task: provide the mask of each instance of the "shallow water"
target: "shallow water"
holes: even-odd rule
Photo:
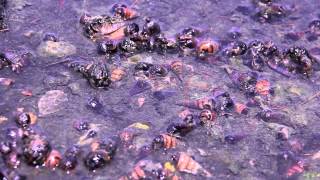
[[[0,115],[7,116],[10,120],[1,124],[1,129],[14,126],[12,111],[22,106],[28,111],[39,113],[37,104],[40,97],[50,90],[61,90],[67,94],[68,101],[59,112],[39,118],[34,128],[49,139],[54,149],[64,152],[66,148],[76,143],[82,134],[77,132],[72,125],[75,120],[85,120],[101,126],[98,132],[98,139],[110,137],[134,122],[148,122],[152,128],[138,138],[146,145],[152,141],[153,137],[166,130],[168,123],[178,119],[178,113],[186,108],[175,105],[176,101],[207,96],[214,87],[222,87],[240,102],[247,102],[246,98],[232,83],[223,69],[224,61],[213,63],[202,62],[191,57],[179,57],[175,55],[142,54],[138,56],[142,60],[166,65],[178,58],[194,68],[194,73],[187,73],[183,78],[183,82],[176,81],[176,85],[167,89],[176,92],[175,95],[160,101],[155,98],[151,89],[132,97],[128,94],[135,82],[132,74],[134,66],[126,58],[113,62],[111,66],[121,66],[126,68],[127,75],[122,81],[115,83],[107,90],[93,89],[81,75],[73,72],[62,64],[46,67],[48,63],[57,62],[62,58],[45,58],[38,55],[36,50],[46,33],[55,33],[60,40],[69,42],[77,48],[77,56],[103,61],[103,56],[97,54],[95,43],[83,36],[79,18],[85,12],[95,15],[109,14],[113,4],[120,2],[111,0],[67,1],[60,5],[58,1],[46,0],[13,0],[9,2],[8,11],[10,32],[0,33],[0,51],[10,50],[27,51],[33,53],[32,62],[18,75],[7,69],[0,70],[0,77],[11,78],[15,80],[14,84],[8,88],[0,86]],[[320,40],[310,42],[304,37],[297,41],[288,40],[283,36],[289,32],[302,32],[306,30],[310,21],[319,17],[320,3],[316,0],[279,0],[279,4],[284,4],[295,9],[289,16],[276,23],[260,23],[235,10],[238,6],[252,6],[250,0],[176,0],[172,1],[162,0],[155,1],[145,0],[138,0],[134,5],[132,1],[120,1],[130,5],[140,13],[140,17],[150,16],[161,25],[162,30],[168,37],[172,37],[186,27],[196,27],[204,30],[203,39],[212,38],[221,42],[227,39],[227,32],[237,28],[243,35],[239,38],[247,43],[253,40],[272,40],[280,49],[298,45],[310,49],[318,47]],[[283,168],[287,164],[277,157],[286,150],[289,141],[276,140],[276,132],[267,123],[257,120],[255,116],[259,109],[251,107],[249,115],[234,115],[230,117],[219,117],[216,125],[222,132],[208,136],[208,129],[201,127],[196,129],[181,140],[186,144],[166,153],[159,151],[146,158],[163,163],[169,160],[171,154],[181,151],[190,152],[201,165],[213,174],[213,179],[283,179]],[[277,90],[272,100],[272,105],[283,109],[297,127],[289,140],[298,139],[304,146],[304,150],[313,153],[320,150],[320,143],[309,143],[315,138],[319,128],[319,106],[317,98],[305,104],[300,104],[319,91],[319,72],[315,72],[311,79],[299,77],[287,78],[267,68],[259,75],[269,80]],[[112,162],[104,168],[93,173],[85,169],[81,160],[78,167],[68,175],[60,170],[50,171],[44,168],[35,169],[23,164],[17,171],[28,176],[28,179],[116,179],[130,172],[133,167],[141,158],[137,151],[120,148]],[[219,139],[225,134],[244,134],[245,138],[237,144],[232,145],[224,143]],[[319,160],[312,160],[307,170],[300,175],[300,179],[320,173]],[[87,108],[87,101],[93,97],[98,97],[106,109],[101,113]],[[206,81],[212,88],[202,89],[190,87],[187,82],[192,76]],[[240,64],[238,58],[229,61],[232,67],[242,70],[250,70],[245,66]],[[204,177],[181,173],[182,179],[202,179]],[[33,97],[24,97],[20,93],[24,88],[33,91]],[[140,109],[135,102],[140,97],[147,98],[145,103]],[[74,82],[79,88],[75,93],[69,88]],[[300,94],[290,93],[292,87],[299,89]],[[306,152],[302,152],[299,158],[307,161]],[[31,37],[26,37],[25,34],[30,31],[34,32]],[[144,21],[139,17],[136,21],[141,25]],[[200,155],[199,149],[205,151],[207,155]],[[196,115],[199,111],[192,110]],[[249,165],[254,161],[256,165]]]

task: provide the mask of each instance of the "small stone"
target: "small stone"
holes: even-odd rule
[[[72,94],[75,95],[79,95],[80,93],[80,84],[76,82],[69,84],[68,87],[71,91]]]
[[[145,102],[145,98],[143,97],[139,97],[137,100],[138,107],[142,107]]]
[[[131,64],[136,64],[138,62],[142,60],[142,59],[141,55],[135,55],[133,56],[132,56],[128,58],[128,62],[133,63]]]
[[[195,76],[190,77],[187,81],[188,88],[189,86],[192,89],[194,89],[206,91],[210,90],[211,86],[210,85],[207,81],[204,80],[199,77]]]
[[[62,91],[60,90],[53,90],[46,92],[46,94],[41,97],[38,102],[38,107],[40,115],[40,116],[44,116],[55,113],[63,109],[63,104],[68,101],[67,95]]]
[[[9,78],[0,78],[0,85],[6,86],[10,86],[11,85],[14,83],[14,80]]]
[[[0,116],[0,124],[4,123],[4,122],[8,121],[8,118],[4,116]]]
[[[35,32],[32,30],[28,30],[30,31],[25,32],[23,35],[28,38],[33,37],[31,36],[35,35]]]
[[[45,41],[40,44],[37,50],[38,54],[43,57],[63,57],[71,55],[76,53],[76,47],[68,42],[62,41],[57,42],[51,41]]]

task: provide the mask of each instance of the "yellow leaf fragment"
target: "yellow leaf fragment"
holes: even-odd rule
[[[173,164],[169,162],[166,162],[164,165],[164,169],[170,171],[171,172],[175,172],[176,170]]]
[[[151,127],[146,124],[137,122],[138,123],[135,123],[129,126],[130,127],[137,128],[138,129],[149,130],[150,128]]]

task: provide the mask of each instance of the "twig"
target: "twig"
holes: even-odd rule
[[[320,96],[320,91],[318,91],[318,92],[308,98],[308,99],[301,103],[303,105],[307,103]]]
[[[59,64],[62,64],[71,60],[67,59],[66,60],[55,62],[45,65],[45,67],[48,67]]]

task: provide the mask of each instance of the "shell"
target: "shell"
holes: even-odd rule
[[[269,94],[270,92],[270,82],[267,80],[259,80],[256,84],[255,89],[258,94],[265,96]]]
[[[54,168],[58,167],[61,160],[61,156],[60,152],[59,152],[56,150],[52,150],[49,155],[45,162],[45,165],[46,167],[54,169]]]
[[[183,101],[179,103],[177,103],[177,105],[184,106],[189,108],[202,110],[205,109],[213,109],[214,105],[214,103],[213,99],[209,98],[200,98],[202,99],[198,99],[194,101]]]
[[[200,43],[197,49],[197,54],[200,59],[205,59],[209,56],[213,55],[217,53],[219,49],[219,44],[217,42],[213,41],[209,40],[211,41],[204,41]]]
[[[181,152],[179,158],[177,165],[177,169],[182,172],[190,173],[196,175],[200,173],[201,173],[206,177],[212,177],[211,173],[206,170],[197,162],[190,156],[186,153],[185,152]]]
[[[114,69],[111,73],[111,77],[110,78],[112,82],[119,81],[123,78],[125,74],[126,74],[124,70],[120,68],[116,68],[118,69]]]
[[[214,122],[216,120],[217,116],[216,112],[206,109],[204,110],[200,113],[199,118],[201,122],[202,123],[206,123],[211,121]]]
[[[131,20],[138,17],[139,16],[137,11],[134,10],[130,8],[125,8],[124,11],[124,19],[127,20]]]
[[[236,113],[241,114],[247,114],[248,112],[247,106],[244,104],[240,103],[236,103],[235,105],[235,109]]]
[[[132,173],[131,174],[131,178],[135,180],[138,180],[146,178],[146,175],[143,169],[139,166],[135,166]]]
[[[150,83],[147,82],[142,80],[138,80],[132,88],[130,89],[129,94],[131,96],[138,94],[143,93],[143,92],[148,90],[152,88],[151,87]]]
[[[173,61],[170,66],[172,71],[176,74],[178,75],[182,74],[183,70],[183,65],[182,61]]]
[[[177,138],[174,137],[166,134],[161,134],[161,137],[162,135],[164,141],[163,142],[164,148],[169,149],[176,148],[178,142]]]

